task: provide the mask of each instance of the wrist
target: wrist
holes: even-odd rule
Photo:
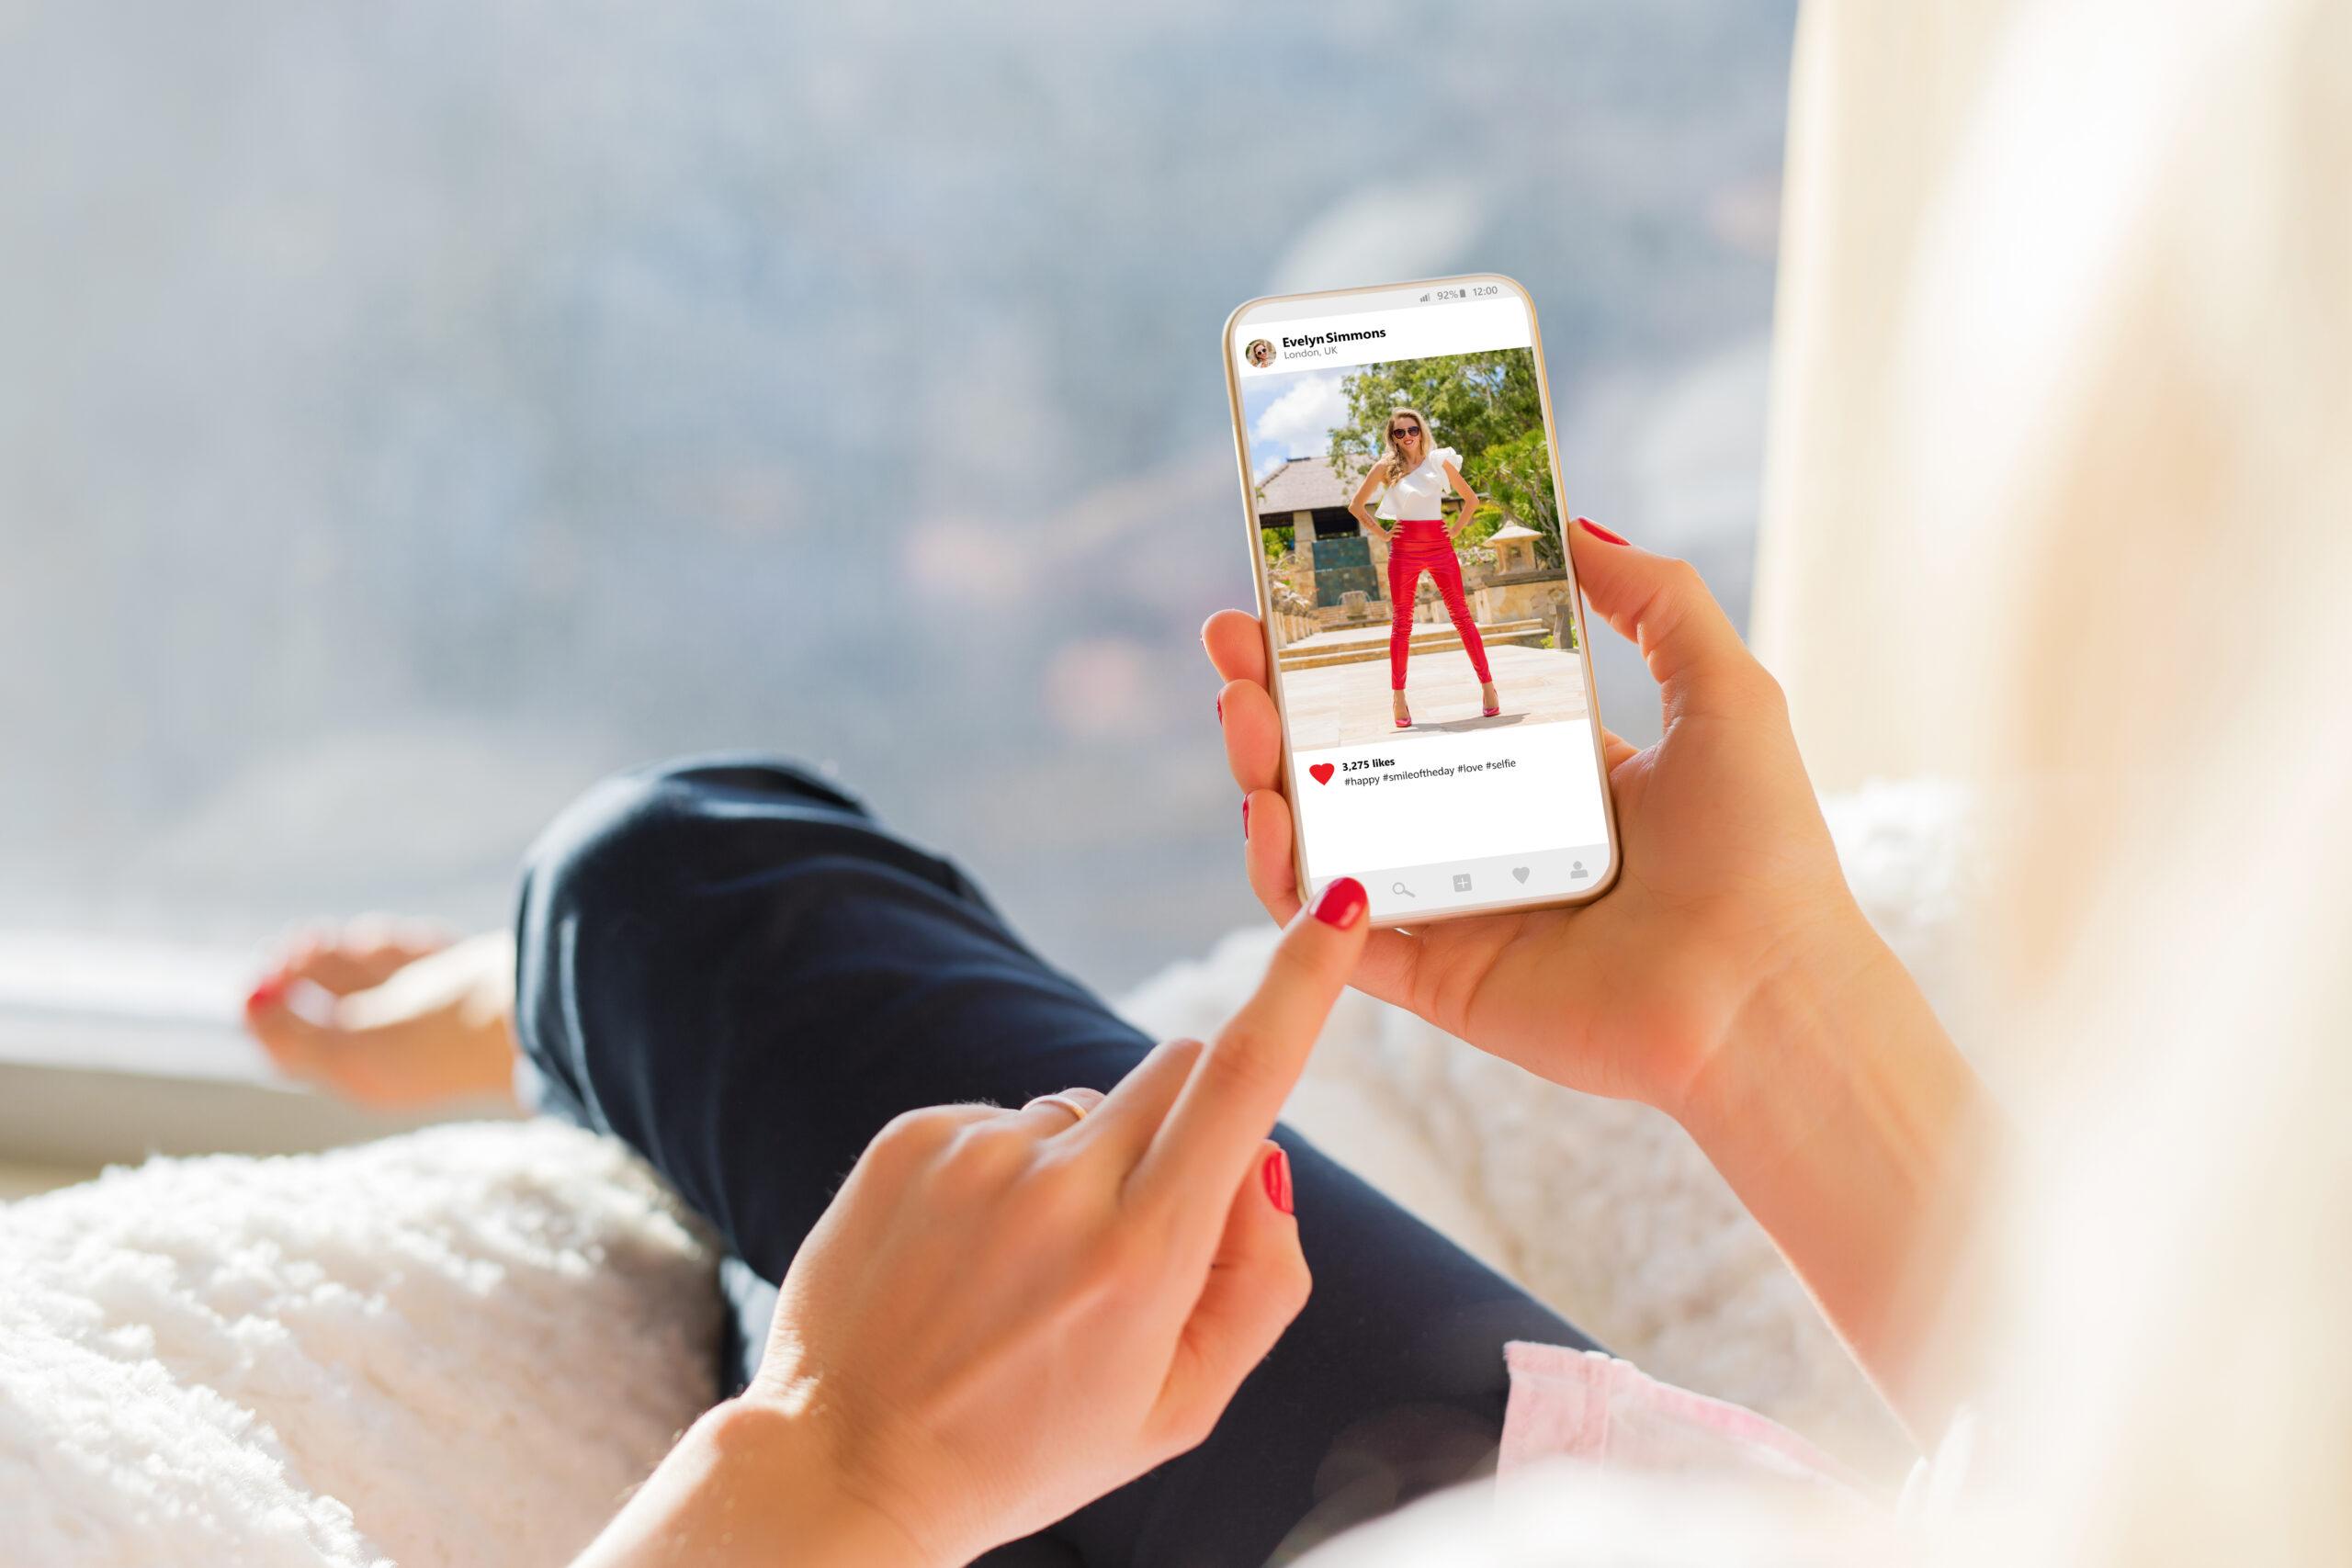
[[[1715,1034],[1687,1076],[1657,1103],[1706,1148],[1788,1137],[1818,1102],[1806,1089],[1819,1087],[1824,1074],[1835,1078],[1855,1065],[1854,1055],[1839,1042],[1871,1032],[1871,1023],[1911,981],[1857,908],[1783,924],[1784,934],[1761,955],[1740,965],[1740,983],[1726,987]]]
[[[877,1568],[924,1568],[961,1558],[932,1549],[918,1521],[875,1495],[845,1461],[835,1433],[808,1403],[748,1392],[707,1415],[722,1418],[755,1472],[763,1461],[781,1457],[801,1483],[794,1506],[804,1520],[801,1540],[823,1541],[827,1550],[817,1555],[804,1546],[796,1551],[795,1561],[849,1563]]]
[[[1783,1168],[1867,1149],[1906,1168],[1880,1172],[1909,1188],[1939,1184],[1962,1124],[1980,1111],[1981,1089],[1910,974],[1859,909],[1849,902],[1777,948],[1730,1010],[1720,1038],[1664,1106],[1718,1165]]]
[[[823,1568],[935,1568],[952,1558],[931,1551],[899,1521],[847,1485],[831,1437],[812,1411],[748,1393],[722,1403],[698,1418],[633,1499],[574,1568],[648,1568],[654,1563],[749,1564],[786,1561]]]
[[[1984,1093],[1904,965],[1851,906],[1786,948],[1734,1010],[1724,1035],[1667,1110],[1683,1125],[1800,1274],[1826,1315],[1917,1434],[1936,1432],[1958,1393],[1946,1368],[1927,1368],[1919,1352],[1956,1281],[1951,1271],[1968,1240],[1993,1119]]]

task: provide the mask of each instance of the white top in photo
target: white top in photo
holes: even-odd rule
[[[1432,449],[1418,467],[1388,488],[1374,515],[1382,519],[1441,520],[1442,498],[1452,489],[1444,472],[1444,466],[1452,462],[1458,471],[1462,457],[1454,448],[1442,446]]]

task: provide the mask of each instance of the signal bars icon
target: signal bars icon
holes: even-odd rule
[[[1419,298],[1419,302],[1430,302],[1431,297],[1431,293],[1425,293]]]

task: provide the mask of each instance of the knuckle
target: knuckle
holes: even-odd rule
[[[1326,962],[1312,952],[1294,936],[1277,944],[1270,960],[1261,992],[1281,992],[1311,987],[1320,981]]]
[[[1200,1428],[1200,1418],[1193,1407],[1195,1401],[1186,1400],[1180,1404],[1170,1402],[1155,1412],[1145,1435],[1148,1447],[1155,1463],[1164,1463],[1183,1454],[1205,1441],[1208,1432]]]
[[[1091,1087],[1075,1086],[1058,1092],[1064,1099],[1083,1107],[1089,1115],[1099,1109],[1107,1098],[1103,1091]]]
[[[935,1156],[957,1135],[963,1121],[950,1107],[932,1106],[901,1112],[883,1126],[869,1145],[868,1156],[879,1161],[899,1164],[914,1163]]]
[[[1221,1411],[1207,1402],[1199,1402],[1195,1406],[1180,1412],[1172,1421],[1168,1434],[1171,1455],[1191,1451],[1206,1442],[1216,1428]]]
[[[990,1118],[964,1123],[944,1146],[942,1161],[949,1170],[968,1175],[993,1175],[1027,1161],[1035,1145],[1035,1140],[1009,1118]]]
[[[1155,1048],[1155,1053],[1180,1062],[1187,1075],[1198,1066],[1199,1059],[1208,1048],[1205,1042],[1196,1037],[1183,1036],[1165,1041]]]
[[[1285,1307],[1284,1321],[1295,1318],[1311,1298],[1313,1284],[1312,1272],[1303,1255],[1294,1249],[1278,1267],[1269,1292]]]
[[[1209,1052],[1196,1064],[1195,1072],[1203,1080],[1204,1089],[1223,1098],[1250,1097],[1271,1092],[1281,1087],[1276,1081],[1277,1076],[1267,1061],[1267,1043],[1260,1031],[1248,1027],[1227,1031]]]
[[[1757,660],[1741,649],[1725,661],[1718,678],[1722,688],[1762,717],[1785,716],[1788,711],[1786,694],[1779,681]]]

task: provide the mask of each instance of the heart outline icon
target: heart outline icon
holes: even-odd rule
[[[1328,784],[1336,772],[1335,765],[1328,761],[1312,765],[1308,771],[1317,784]]]
[[[1511,874],[1520,884],[1525,884],[1529,877],[1531,868],[1525,866],[1512,867]]]

